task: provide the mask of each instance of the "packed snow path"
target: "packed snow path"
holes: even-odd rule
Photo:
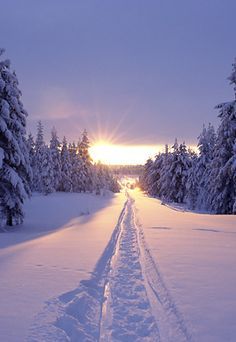
[[[111,260],[110,272],[107,277],[104,294],[105,300],[102,310],[102,314],[100,336],[100,341],[160,341],[159,332],[148,298],[140,260],[140,250],[138,242],[138,234],[134,220],[133,201],[129,196],[127,203],[124,216],[121,222],[120,235],[116,247],[115,252]]]
[[[44,312],[39,315],[29,337],[29,341],[102,341],[106,342],[111,341],[190,341],[191,337],[188,332],[183,319],[169,293],[146,245],[141,225],[138,224],[134,201],[127,192],[127,199],[111,238],[96,267],[90,280],[81,281],[80,286],[71,292],[63,294],[58,298],[48,302]]]

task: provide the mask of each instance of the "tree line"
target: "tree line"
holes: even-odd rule
[[[65,137],[61,143],[54,128],[52,132],[51,138],[49,146],[45,143],[43,135],[43,127],[41,122],[38,123],[36,140],[30,133],[27,139],[26,132],[26,120],[28,115],[21,101],[21,92],[18,86],[18,80],[15,73],[11,69],[10,60],[1,58],[5,50],[0,49],[0,224],[12,226],[23,222],[24,215],[23,208],[24,201],[31,195],[31,191],[37,191],[46,195],[54,191],[75,192],[94,192],[99,195],[105,188],[114,192],[119,191],[119,185],[106,165],[94,164],[89,154],[89,139],[86,131],[84,131],[78,144],[72,143],[68,144]]]
[[[229,102],[223,103],[216,106],[219,111],[220,124],[216,132],[212,125],[204,126],[202,131],[198,138],[198,153],[193,152],[184,143],[178,144],[177,139],[170,150],[166,144],[165,152],[157,155],[154,160],[150,159],[146,162],[143,173],[140,178],[140,187],[152,196],[158,197],[164,201],[169,202],[185,203],[191,209],[204,210],[219,214],[236,214],[236,101],[235,99]],[[234,88],[234,95],[236,99],[236,59],[229,79]]]
[[[32,172],[31,183],[31,190],[39,192],[46,195],[55,191],[70,192],[93,192],[100,195],[103,190],[108,190],[115,192],[119,192],[119,185],[108,167],[100,163],[95,164],[90,156],[89,151],[90,144],[87,131],[84,130],[78,143],[67,143],[66,137],[64,137],[61,144],[55,128],[52,129],[50,142],[48,146],[44,141],[43,126],[40,120],[37,126],[37,132],[36,139],[30,133],[27,140],[27,145],[29,153],[29,160]]]

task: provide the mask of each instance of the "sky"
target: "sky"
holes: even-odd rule
[[[6,1],[0,0],[1,10],[0,33],[0,45],[6,49],[5,57],[10,58],[18,76],[24,105],[28,112],[28,130],[35,134],[37,121],[41,119],[45,128],[45,136],[47,140],[54,125],[60,137],[66,136],[69,141],[78,141],[81,131],[86,128],[92,141],[104,140],[121,145],[159,145],[173,142],[175,137],[194,145],[204,123],[212,122],[216,127],[219,121],[214,106],[221,102],[231,100],[234,93],[227,79],[231,71],[231,65],[236,55],[235,38],[235,22],[236,4],[235,0],[116,0],[10,0]]]

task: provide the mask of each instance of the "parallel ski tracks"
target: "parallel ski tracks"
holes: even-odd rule
[[[132,198],[127,193],[128,199],[124,217],[121,223],[120,234],[114,254],[111,260],[111,265],[110,270],[107,276],[104,294],[104,300],[102,314],[100,336],[100,340],[105,342],[116,341],[160,341],[158,326],[152,313],[152,309],[148,298],[140,260],[140,253],[138,241],[138,232],[136,228],[134,219],[133,202]]]

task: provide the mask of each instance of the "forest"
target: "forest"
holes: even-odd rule
[[[140,185],[149,195],[158,197],[164,202],[173,202],[186,204],[189,209],[194,209],[220,214],[236,214],[236,99],[231,101],[217,105],[216,108],[219,112],[220,123],[216,132],[212,124],[204,127],[198,138],[197,151],[194,151],[187,147],[185,143],[178,144],[177,138],[172,147],[165,146],[165,152],[157,154],[155,160],[150,159],[146,162],[144,170],[140,178]],[[234,95],[236,98],[236,60],[234,61],[232,73],[229,78],[230,84],[233,85]]]

